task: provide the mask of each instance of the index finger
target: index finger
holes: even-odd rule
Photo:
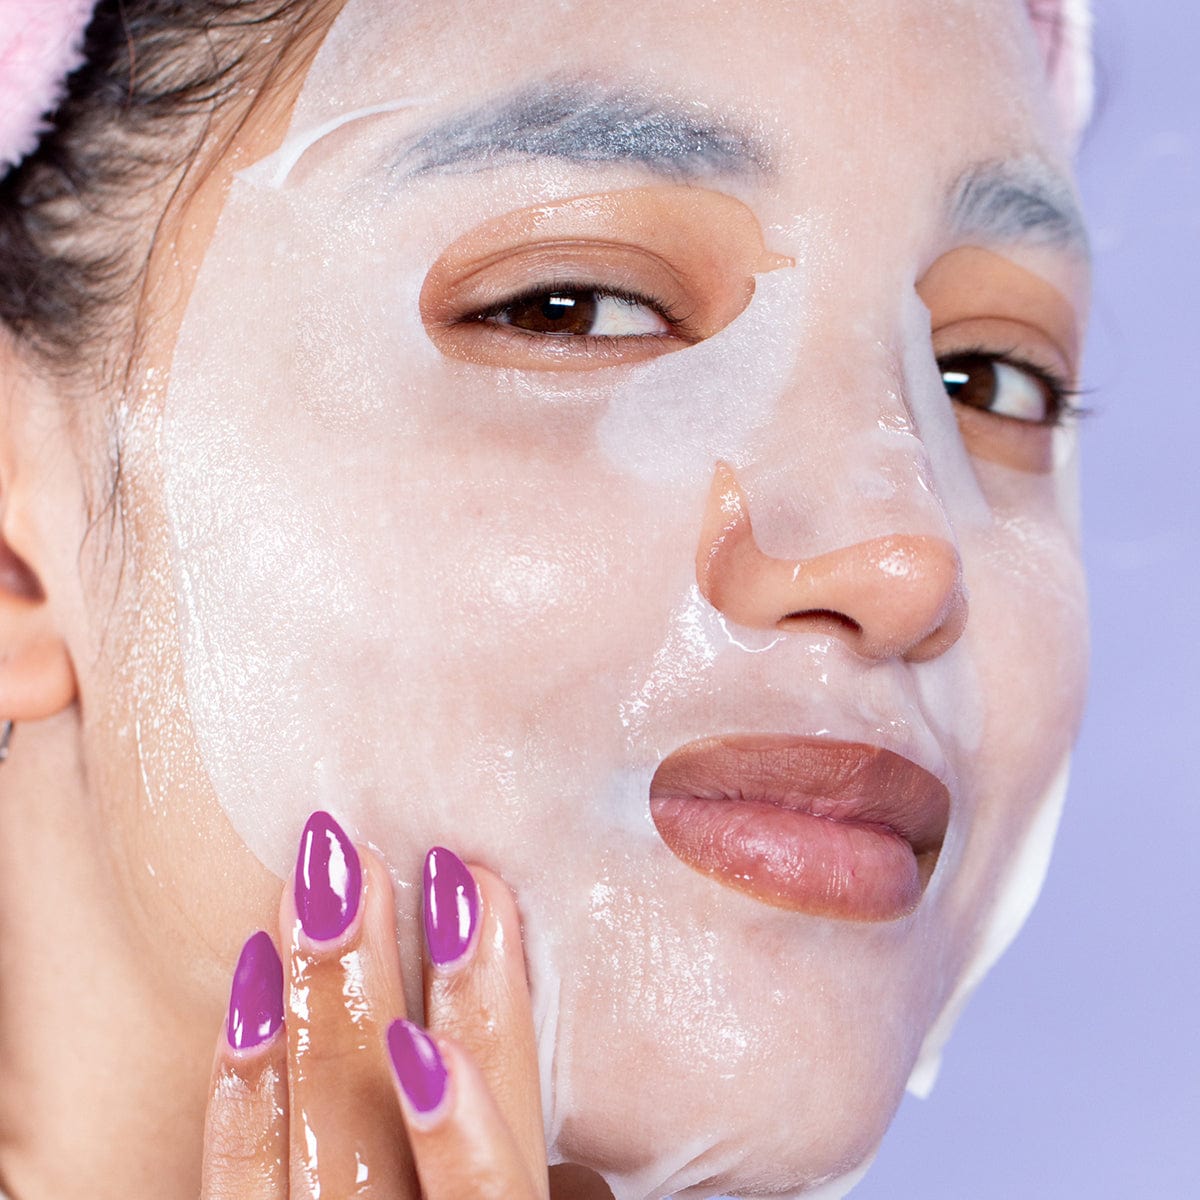
[[[476,865],[468,867],[450,851],[439,846],[430,851],[425,866],[424,909],[426,937],[425,976],[425,1008],[430,1032],[452,1039],[473,1061],[541,1196],[548,1195],[547,1166],[536,1042],[517,906],[509,887],[491,871]]]
[[[387,1043],[394,1070],[394,1079],[425,1200],[545,1200],[547,1175],[544,1159],[533,1175],[475,1063],[460,1046],[445,1037],[435,1040],[410,1022],[398,1019],[388,1028]]]

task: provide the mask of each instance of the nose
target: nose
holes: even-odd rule
[[[764,554],[755,540],[745,496],[731,467],[719,462],[708,499],[696,560],[697,580],[702,594],[716,609],[737,624],[757,628],[832,633],[864,658],[880,660],[894,657],[917,663],[937,657],[957,642],[967,623],[967,602],[957,550],[943,537],[900,534],[881,536],[809,558],[779,559]]]

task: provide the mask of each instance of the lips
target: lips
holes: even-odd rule
[[[947,787],[930,772],[897,753],[868,744],[773,735],[703,738],[681,747],[661,762],[650,788],[650,814],[663,841],[683,863],[725,885],[775,907],[848,920],[887,921],[906,915],[918,905],[944,840],[951,803]]]

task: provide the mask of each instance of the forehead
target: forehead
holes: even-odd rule
[[[817,140],[840,137],[844,150],[865,149],[917,120],[938,135],[1038,143],[1048,154],[1056,150],[1036,36],[1022,0],[647,0],[617,8],[579,0],[516,0],[489,7],[463,1],[348,0],[320,54],[295,115],[299,125],[314,126],[355,104],[371,105],[410,95],[451,110],[541,80],[583,80],[640,93],[671,96],[678,104],[754,129],[782,166],[804,158]]]
[[[1083,250],[1082,229],[1033,29],[1021,0],[721,0],[648,0],[620,9],[569,0],[482,7],[458,1],[434,5],[382,0],[348,0],[309,75],[293,116],[292,131],[326,128],[350,112],[405,105],[392,166],[398,176],[465,173],[541,158],[596,169],[633,167],[682,181],[717,179],[744,199],[783,198],[786,208],[830,212],[850,204],[890,213],[890,223],[923,224],[938,210],[948,225],[1000,241],[1051,241]]]

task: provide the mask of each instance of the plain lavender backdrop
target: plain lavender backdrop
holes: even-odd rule
[[[1193,0],[1096,0],[1101,105],[1081,158],[1081,177],[1096,253],[1097,297],[1086,374],[1097,414],[1085,424],[1085,525],[1092,596],[1094,656],[1091,696],[1060,839],[1043,897],[1023,935],[974,999],[949,1047],[940,1081],[929,1101],[907,1100],[869,1178],[854,1193],[854,1200],[1178,1200],[1200,1196],[1200,791],[1190,756],[1200,745],[1200,370],[1200,5]]]

